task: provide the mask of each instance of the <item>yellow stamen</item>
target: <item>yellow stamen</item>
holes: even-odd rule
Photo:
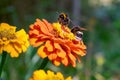
[[[15,39],[16,37],[14,30],[15,29],[10,28],[12,29],[9,29],[5,30],[7,29],[1,30],[0,31],[0,39],[3,39],[4,41],[5,38],[9,40],[11,39]]]
[[[70,29],[66,26],[64,26],[68,28],[64,28],[68,31],[63,30],[61,25],[58,23],[53,23],[53,27],[54,29],[58,34],[61,38],[67,39],[74,40],[75,38],[74,34],[70,32],[71,31],[66,29]]]

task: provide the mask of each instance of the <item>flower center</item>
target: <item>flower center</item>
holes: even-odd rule
[[[5,30],[7,29],[1,30],[0,31],[0,39],[7,38],[7,40],[16,39],[16,36],[14,30],[11,28],[9,29]]]
[[[53,23],[54,35],[56,35],[58,37],[65,39],[74,40],[75,38],[74,34],[72,33],[71,32],[69,28],[65,26],[62,26],[58,23]]]

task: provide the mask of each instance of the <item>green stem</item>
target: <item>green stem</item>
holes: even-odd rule
[[[7,54],[8,53],[4,51],[2,54],[2,57],[0,65],[0,78],[1,76],[2,71],[6,58]]]
[[[44,69],[48,62],[49,61],[48,58],[45,58],[42,62],[39,68],[37,69]]]

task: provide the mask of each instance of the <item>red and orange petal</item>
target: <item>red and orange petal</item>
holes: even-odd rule
[[[72,40],[70,39],[66,39],[70,37],[61,37],[60,34],[57,34],[56,36],[57,30],[56,32],[57,27],[56,26],[54,30],[54,26],[58,24],[58,23],[53,26],[53,25],[46,20],[44,18],[42,21],[38,19],[37,19],[35,23],[31,25],[30,26],[29,37],[31,45],[35,47],[39,47],[37,52],[40,57],[44,58],[48,57],[48,59],[52,61],[56,66],[59,66],[61,63],[65,65],[66,66],[68,66],[70,63],[74,68],[76,65],[76,60],[80,61],[80,56],[84,56],[86,53],[86,47],[83,42],[84,41],[75,40],[77,39],[72,38]],[[68,35],[69,32],[71,35],[69,28],[65,28],[64,26],[60,27],[57,29],[61,28],[60,32],[62,30],[64,31],[62,31],[63,33],[62,34],[66,33]]]

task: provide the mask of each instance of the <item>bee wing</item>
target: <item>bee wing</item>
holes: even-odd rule
[[[84,31],[88,31],[86,30],[88,29],[80,27],[80,30]]]

